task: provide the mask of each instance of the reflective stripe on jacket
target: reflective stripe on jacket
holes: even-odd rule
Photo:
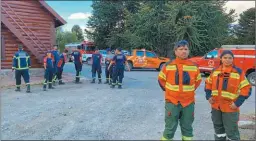
[[[251,86],[248,81],[243,71],[239,68],[235,66],[231,66],[223,71],[222,66],[220,66],[212,71],[211,75],[206,79],[205,83],[205,90],[207,99],[211,98],[212,96],[215,102],[210,106],[215,109],[220,110],[224,112],[234,112],[239,111],[239,108],[238,108],[234,110],[230,108],[230,106],[233,102],[238,103],[237,99],[238,100],[242,99],[246,99],[250,96],[251,92]]]
[[[30,69],[28,68],[31,67],[31,62],[30,57],[27,52],[26,52],[22,50],[21,50],[17,52],[16,52],[13,57],[13,63],[12,68],[18,70]]]
[[[172,102],[172,103],[177,105],[179,101],[183,107],[185,107],[193,102],[194,102],[194,97],[195,93],[194,92],[200,84],[201,82],[201,75],[199,70],[197,66],[192,62],[188,60],[175,59],[175,60],[163,67],[159,74],[158,79],[160,86],[165,92],[165,97],[166,101]]]

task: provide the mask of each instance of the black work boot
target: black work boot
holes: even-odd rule
[[[46,90],[47,85],[45,83],[43,86],[43,91],[47,91]]]
[[[20,88],[21,87],[16,87],[15,91],[21,91]]]
[[[64,85],[66,83],[62,82],[62,81],[61,79],[59,82],[59,85]]]
[[[97,80],[99,81],[98,84],[101,84],[102,83],[101,79]]]
[[[79,81],[78,77],[76,77],[75,83],[78,83]]]
[[[122,89],[122,85],[118,85],[118,89]]]
[[[27,87],[27,91],[25,92],[30,93],[30,84],[28,84]]]
[[[75,83],[77,84],[81,84],[82,83],[79,78],[78,78]]]
[[[56,89],[52,86],[51,82],[48,87],[50,89]]]
[[[95,79],[94,78],[91,82],[91,83],[95,83]]]

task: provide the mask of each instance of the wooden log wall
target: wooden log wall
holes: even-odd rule
[[[12,66],[12,61],[14,54],[14,53],[18,51],[18,44],[22,44],[19,40],[6,26],[2,24],[1,30],[1,34],[4,38],[4,45],[5,51],[4,49],[5,54],[5,58],[2,60],[2,64],[1,65],[2,69],[10,69]],[[27,47],[23,45],[24,47],[24,51],[28,52],[31,58],[32,67],[35,68],[41,68],[42,66],[42,64],[39,64],[36,58],[30,51]]]
[[[2,0],[1,4],[7,12],[1,10],[2,14],[6,16],[9,22],[11,22],[26,39],[27,41],[31,43],[36,50],[41,54],[45,54],[49,49],[50,51],[55,43],[55,30],[54,17],[37,1],[16,1]],[[2,60],[2,68],[11,68],[10,63],[14,52],[17,51],[17,44],[21,42],[4,26],[2,26],[2,30],[1,34],[8,37],[5,39],[6,45],[6,60]],[[42,64],[38,65],[36,62],[36,58],[33,56],[33,52],[30,52],[33,62],[32,61],[33,67],[41,67]],[[29,47],[26,47],[25,50],[29,51]]]

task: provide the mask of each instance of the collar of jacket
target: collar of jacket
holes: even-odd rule
[[[223,65],[221,65],[215,70],[218,70],[222,72],[231,72],[233,70],[234,66],[232,65],[229,66],[224,68]]]
[[[177,57],[175,60],[176,63],[179,64],[186,64],[188,59],[182,59]]]

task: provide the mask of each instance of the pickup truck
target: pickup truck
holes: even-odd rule
[[[126,55],[129,67],[131,68],[129,69],[138,68],[144,68],[157,69],[155,70],[160,71],[163,66],[166,62],[170,61],[170,59],[168,58],[162,57],[158,57],[154,52],[143,49],[136,49],[131,52],[131,55]],[[127,71],[127,68],[126,69]]]

